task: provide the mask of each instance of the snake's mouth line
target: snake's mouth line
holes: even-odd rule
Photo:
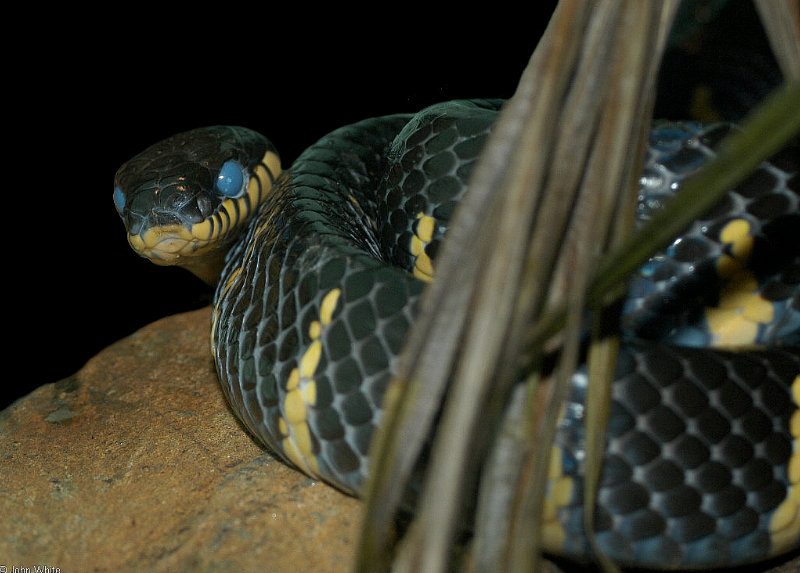
[[[158,265],[177,265],[182,257],[188,257],[200,255],[211,242],[204,241],[192,234],[192,230],[186,227],[178,225],[168,225],[166,226],[148,228],[143,234],[128,234],[128,242],[136,253]]]

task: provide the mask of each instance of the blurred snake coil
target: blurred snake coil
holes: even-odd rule
[[[221,384],[234,412],[253,435],[289,465],[357,496],[368,472],[370,440],[382,417],[382,400],[425,284],[434,278],[435,256],[501,103],[492,99],[440,103],[416,113],[374,118],[340,128],[309,146],[285,172],[271,142],[247,128],[216,126],[189,131],[157,143],[121,166],[115,178],[114,200],[134,249],[157,264],[180,264],[215,286],[210,342]],[[656,567],[692,567],[748,563],[791,550],[800,542],[800,149],[796,142],[770,159],[719,204],[641,268],[630,283],[622,317],[623,347],[620,352],[595,522],[598,546],[617,563]],[[553,451],[544,516],[545,550],[579,560],[590,558],[582,510],[585,370],[573,374],[571,396],[561,415]],[[682,181],[708,160],[732,124],[655,123],[641,179],[637,218],[643,222],[672,196]]]

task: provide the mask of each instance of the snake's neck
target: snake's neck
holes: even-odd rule
[[[251,175],[246,194],[238,198],[225,200],[214,215],[198,226],[200,230],[192,229],[193,235],[199,235],[207,242],[196,256],[188,256],[175,263],[189,271],[211,287],[216,286],[225,276],[225,267],[238,250],[249,241],[248,235],[269,203],[273,202],[277,189],[284,187],[278,182],[286,178],[281,168],[280,160],[275,152],[268,150]],[[205,238],[206,233],[210,238]]]
[[[215,287],[218,283],[227,260],[228,249],[220,248],[208,253],[201,257],[189,257],[181,266],[193,274],[209,286]]]

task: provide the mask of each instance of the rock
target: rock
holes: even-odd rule
[[[244,571],[349,571],[359,533],[360,503],[289,468],[262,450],[240,427],[227,407],[218,384],[208,348],[209,310],[205,309],[160,320],[101,352],[73,377],[41,387],[0,413],[0,565],[58,567],[62,571]]]
[[[351,570],[360,528],[361,508],[358,501],[296,472],[262,450],[237,423],[221,395],[208,348],[209,308],[160,320],[102,351],[72,377],[38,389],[0,413],[0,566],[58,568],[62,571],[250,571],[255,570],[332,573]],[[786,573],[800,570],[800,557],[770,569],[766,566],[752,570]]]

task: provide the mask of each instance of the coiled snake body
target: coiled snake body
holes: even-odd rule
[[[433,279],[436,250],[497,112],[498,101],[457,101],[433,106],[417,114],[381,117],[338,129],[311,146],[283,174],[274,147],[263,137],[243,128],[215,127],[191,131],[158,143],[122,166],[116,175],[114,200],[136,251],[160,264],[182,264],[210,283],[217,281],[212,323],[212,347],[221,383],[233,410],[250,431],[287,462],[350,493],[358,494],[367,472],[370,440],[381,419],[381,402],[425,282]],[[620,356],[595,526],[600,547],[617,562],[664,567],[746,563],[797,547],[800,533],[800,154],[796,146],[776,156],[670,246],[642,268],[631,283],[622,323],[627,342]],[[580,371],[573,376],[573,395],[562,417],[554,450],[545,512],[544,539],[547,550],[581,559],[590,553],[582,527],[583,394],[587,377]],[[653,129],[641,186],[640,220],[668,199],[682,179],[703,164],[730,125],[662,124]]]

